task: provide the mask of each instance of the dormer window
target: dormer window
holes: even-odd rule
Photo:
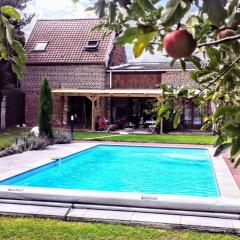
[[[47,41],[41,41],[37,42],[34,48],[34,51],[46,51],[46,50],[48,43]]]
[[[86,46],[85,45],[85,50],[88,51],[97,51],[99,43],[99,41],[95,40],[92,40],[88,41],[88,42]]]

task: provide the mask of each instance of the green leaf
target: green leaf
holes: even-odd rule
[[[174,116],[173,125],[174,129],[176,129],[180,123],[180,112],[176,112]]]
[[[231,152],[231,156],[234,157],[234,155],[238,154],[236,155],[238,155],[240,151],[240,137],[236,138],[233,138],[232,143]]]
[[[165,26],[169,26],[169,27],[179,23],[188,11],[190,10],[191,6],[191,2],[189,1],[180,1],[176,6],[176,8],[174,7],[171,8],[174,9],[174,13],[170,16],[172,17],[167,18],[167,20],[163,20],[162,24]],[[164,12],[166,9],[163,12],[164,15]],[[163,14],[162,16],[164,16]]]
[[[239,167],[240,163],[240,152],[239,150],[238,155],[237,153],[234,157],[235,163],[236,161],[235,167]]]
[[[8,45],[7,47],[6,35],[5,28],[2,21],[2,18],[0,18],[0,59],[8,60],[9,58]]]
[[[195,26],[199,26],[200,20],[198,16],[193,16],[195,15],[191,16],[188,20],[186,24],[186,27],[191,34],[192,34],[195,39],[196,37],[196,30]]]
[[[201,131],[205,131],[208,130],[211,126],[212,125],[211,122],[209,122],[205,123],[201,128]]]
[[[123,45],[128,43],[132,43],[133,41],[137,39],[138,35],[138,28],[136,27],[130,27],[126,29],[120,37],[118,37],[117,42],[119,44]]]
[[[145,48],[146,49],[151,41],[152,41],[157,31],[156,30],[156,29],[151,26],[145,26],[142,25],[138,26],[138,35],[137,40],[134,44],[133,51],[136,58],[140,56],[143,52]]]
[[[203,3],[203,11],[208,14],[209,19],[212,23],[213,25],[220,26],[222,25],[227,17],[227,11],[224,7],[224,0],[204,0]]]
[[[161,22],[164,23],[165,23],[174,15],[177,8],[178,7],[181,0],[169,0],[167,3],[167,4],[162,13],[162,15],[160,19]]]
[[[160,118],[161,119],[171,107],[169,103],[165,103],[159,110],[158,114],[158,118]]]
[[[229,5],[228,8],[228,15],[231,16],[236,11],[239,4],[239,0],[231,0]]]
[[[14,63],[12,68],[15,73],[17,74],[19,80],[20,79],[22,80],[24,77],[26,70],[26,66],[25,62],[22,61],[21,58],[17,57],[19,56],[14,56],[12,59]]]
[[[216,148],[214,155],[216,157],[217,157],[221,154],[231,146],[231,143],[224,143],[220,145]]]
[[[152,12],[151,11],[157,10],[156,9],[152,3],[148,0],[138,0],[140,5],[141,5],[144,10]]]
[[[10,45],[13,43],[14,27],[8,20],[6,17],[2,16],[2,19],[4,24],[6,28],[6,37]]]
[[[145,12],[141,5],[140,5],[138,1],[134,1],[132,5],[131,4],[131,9],[134,15],[138,16],[136,17],[141,17],[145,15]]]
[[[23,48],[21,43],[15,40],[14,40],[12,44],[11,45],[12,49],[16,52],[19,58],[24,62],[26,62],[27,56],[26,58],[26,53],[24,49],[25,48]]]
[[[1,6],[1,11],[2,13],[11,17],[17,20],[18,21],[22,20],[21,19],[21,15],[19,13],[14,7],[10,6],[3,6],[2,8]]]
[[[24,77],[19,66],[13,62],[12,62],[11,66],[12,64],[12,69],[15,74],[16,74],[18,79],[22,80]]]
[[[138,58],[143,52],[145,48],[145,43],[143,41],[139,40],[134,44],[133,50],[135,58]]]
[[[186,71],[186,62],[184,60],[180,59],[180,61],[181,67],[183,71]]]
[[[238,112],[240,111],[240,106],[222,106],[218,107],[213,116],[214,120],[215,119],[222,116],[233,116]]]
[[[201,59],[198,57],[193,55],[188,59],[192,62],[193,62],[194,65],[199,69],[201,69],[202,68],[201,63]]]
[[[209,66],[210,66],[212,70],[214,70],[218,71],[219,64],[221,61],[221,55],[219,50],[215,48],[211,47],[210,46],[207,50],[207,51],[209,58]]]

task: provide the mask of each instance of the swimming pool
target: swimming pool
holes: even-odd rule
[[[219,197],[219,192],[209,153],[207,149],[174,148],[156,147],[130,146],[102,145],[98,145],[89,149],[77,153],[35,169],[29,171],[0,182],[0,185],[6,185],[28,187],[55,188],[82,190],[89,190],[115,192],[125,192],[151,194],[161,194],[184,195],[206,197]]]

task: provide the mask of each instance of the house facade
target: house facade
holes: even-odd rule
[[[69,19],[67,20],[41,20],[37,22],[27,42],[26,49],[28,57],[27,64],[27,73],[22,85],[22,89],[25,94],[25,121],[28,126],[33,126],[37,124],[39,104],[39,94],[41,81],[44,76],[48,77],[52,90],[54,98],[53,115],[53,125],[57,127],[69,126],[70,120],[70,116],[74,116],[75,123],[78,128],[82,128],[95,130],[97,119],[103,117],[114,123],[122,125],[128,122],[139,122],[153,117],[156,102],[162,103],[160,84],[163,83],[175,86],[186,85],[190,86],[189,73],[194,67],[189,64],[187,72],[183,72],[178,64],[175,64],[173,68],[170,68],[169,63],[149,63],[147,64],[127,63],[125,48],[115,44],[115,33],[110,34],[105,30],[91,31],[101,21],[97,19]],[[201,124],[201,118],[195,107],[191,104],[186,105],[185,117],[189,119],[188,128],[199,128]]]

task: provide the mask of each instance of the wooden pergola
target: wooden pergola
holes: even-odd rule
[[[63,96],[83,96],[88,98],[92,103],[92,117],[91,130],[95,132],[95,111],[96,101],[101,97],[143,97],[141,98],[150,97],[155,98],[159,101],[161,105],[163,104],[162,91],[161,89],[56,89],[51,91],[53,92],[51,93]],[[161,121],[160,128],[160,132],[162,135],[163,129],[163,125]]]

